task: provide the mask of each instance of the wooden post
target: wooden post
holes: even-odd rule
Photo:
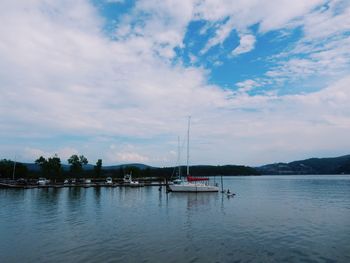
[[[222,188],[221,193],[224,193],[223,182],[223,178],[221,174],[221,190]]]

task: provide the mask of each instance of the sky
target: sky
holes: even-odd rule
[[[139,1],[117,0],[1,0],[0,5],[0,158],[13,159],[24,162],[34,162],[39,156],[50,157],[57,153],[63,163],[73,154],[85,155],[92,165],[99,159],[106,165],[138,162],[160,167],[177,165],[179,135],[181,162],[185,164],[187,120],[191,115],[190,144],[190,164],[235,164],[256,166],[269,163],[290,161],[313,157],[341,156],[350,153],[350,1],[332,0],[269,0],[145,0]]]

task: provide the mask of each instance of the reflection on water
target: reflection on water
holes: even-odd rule
[[[235,177],[225,178],[224,186],[237,194],[234,198],[228,198],[220,193],[191,194],[181,193],[166,193],[164,188],[159,191],[158,187],[128,188],[62,188],[56,189],[0,190],[0,262],[141,262],[345,262],[350,262],[350,176],[264,176],[262,177]]]

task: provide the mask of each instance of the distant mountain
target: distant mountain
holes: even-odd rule
[[[256,174],[275,175],[307,174],[350,174],[350,155],[345,155],[345,156],[330,158],[312,158],[304,160],[295,161],[288,163],[277,163],[264,165],[259,167],[237,166],[233,165],[215,166],[204,165],[192,166],[191,170],[193,174],[204,175],[220,174],[225,175],[233,174],[252,175]],[[154,167],[139,163],[131,163],[129,164],[114,165],[106,166],[102,166],[102,170],[107,171],[124,169],[128,167],[132,167],[141,170],[151,169],[154,174],[155,169],[162,170],[163,168]],[[28,170],[35,172],[40,170],[40,167],[34,163],[24,163]],[[83,167],[84,171],[89,171],[93,170],[94,166],[93,164],[88,164]],[[62,164],[63,170],[68,172],[70,166],[67,164]],[[173,169],[174,168],[169,167],[165,169]]]
[[[23,163],[24,167],[25,165],[29,171],[35,171],[35,172],[40,170],[40,166],[34,163]]]
[[[141,170],[144,170],[148,168],[154,168],[152,167],[144,164],[138,163],[131,163],[129,164],[114,165],[110,166],[103,166],[102,169],[105,170],[114,170],[122,168],[123,170],[123,168],[132,167],[137,168]]]
[[[259,175],[259,172],[255,169],[251,167],[247,166],[237,165],[225,165],[221,166],[203,165],[198,165],[196,166],[191,166],[191,174],[195,176],[202,176],[223,175]]]
[[[346,155],[338,157],[330,158],[312,158],[304,160],[295,161],[288,163],[277,163],[265,165],[255,168],[262,174],[278,175],[299,174],[350,174],[350,155]]]
[[[23,163],[23,165],[25,165],[27,167],[28,171],[32,171],[35,172],[40,171],[40,166],[38,164],[34,163]],[[64,171],[68,171],[70,167],[71,166],[67,164],[63,164],[61,165]],[[89,165],[84,165],[84,169],[88,170],[93,169],[93,165],[87,164]]]

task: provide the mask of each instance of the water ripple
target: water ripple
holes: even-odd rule
[[[171,193],[167,195],[156,188],[146,188],[134,189],[128,188],[74,189],[58,189],[0,190],[0,262],[172,262],[350,262],[350,177],[286,176],[268,177],[264,176],[251,178],[243,177],[225,178],[225,186],[235,191],[237,196],[231,199],[224,198],[221,194],[200,195]]]

